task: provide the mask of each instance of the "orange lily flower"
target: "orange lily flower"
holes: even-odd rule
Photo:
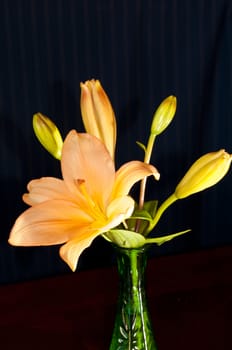
[[[114,159],[115,148],[116,142],[116,124],[115,115],[110,101],[99,80],[93,79],[80,84],[81,90],[81,95],[80,102],[82,117],[86,132],[100,139],[106,146],[111,155],[112,159]]]
[[[155,167],[139,161],[132,161],[125,164],[117,171],[115,171],[114,163],[104,144],[94,136],[84,133],[78,133],[72,129],[65,139],[62,151],[61,166],[63,179],[49,177],[33,180],[27,185],[29,193],[23,194],[23,200],[31,207],[21,214],[16,221],[11,231],[9,239],[9,244],[20,246],[31,246],[64,244],[60,249],[60,256],[70,267],[74,271],[77,265],[79,257],[83,250],[88,247],[97,236],[117,226],[133,214],[134,206],[134,201],[128,194],[132,186],[138,181],[147,176],[153,175],[158,180],[159,174]]]

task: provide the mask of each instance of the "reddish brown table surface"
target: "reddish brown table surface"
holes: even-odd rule
[[[0,286],[0,349],[42,349],[108,350],[114,319],[117,294],[117,274],[115,268],[104,269],[78,272],[56,277],[4,286]],[[210,250],[153,259],[148,261],[147,282],[149,304],[159,350],[232,350],[232,247],[225,247]]]

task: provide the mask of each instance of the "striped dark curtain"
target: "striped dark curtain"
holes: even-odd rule
[[[60,176],[58,163],[39,145],[33,133],[31,122],[33,114],[39,111],[51,117],[59,127],[64,135],[72,128],[83,130],[80,116],[79,101],[80,90],[78,82],[93,78],[99,78],[110,97],[116,113],[118,123],[117,166],[131,159],[142,159],[142,153],[135,141],[146,142],[150,123],[154,110],[165,97],[171,94],[176,95],[178,100],[177,116],[167,131],[157,139],[153,162],[161,172],[160,184],[149,183],[147,197],[163,200],[171,193],[179,180],[194,160],[204,153],[224,148],[232,152],[231,134],[232,130],[232,5],[230,0],[60,0],[53,1],[41,0],[2,0],[0,4],[0,68],[0,111],[1,203],[0,268],[0,284],[70,272],[58,255],[58,247],[18,248],[10,247],[7,242],[10,229],[16,218],[26,207],[21,200],[21,196],[25,191],[28,180],[42,176]],[[232,244],[231,204],[232,195],[231,174],[217,187],[188,199],[176,203],[165,215],[157,228],[157,234],[170,233],[191,227],[192,233],[158,248],[154,248],[152,254],[172,254]],[[79,270],[113,263],[112,250],[100,237],[81,257]]]

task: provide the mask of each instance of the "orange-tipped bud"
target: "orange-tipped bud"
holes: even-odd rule
[[[86,132],[100,139],[104,143],[110,154],[113,160],[114,158],[116,139],[116,122],[114,112],[109,99],[107,95],[101,85],[100,81],[96,80],[90,80],[80,84],[81,88],[81,98],[80,100],[82,117]]]

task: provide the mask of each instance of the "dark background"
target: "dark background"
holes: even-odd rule
[[[159,183],[149,182],[147,199],[158,198],[161,202],[171,193],[192,162],[205,153],[223,148],[231,152],[232,110],[232,2],[228,0],[59,0],[1,0],[0,23],[0,108],[1,218],[0,253],[0,283],[8,283],[71,272],[58,255],[58,247],[40,247],[32,248],[10,247],[7,242],[10,229],[18,215],[26,208],[21,199],[29,180],[43,176],[59,176],[59,163],[48,154],[37,141],[32,130],[32,115],[39,111],[47,115],[55,121],[64,137],[71,128],[83,131],[79,106],[80,91],[79,82],[94,78],[100,79],[112,102],[118,121],[117,166],[132,159],[142,159],[143,154],[136,144],[137,140],[146,143],[151,119],[155,109],[163,99],[171,94],[176,95],[178,102],[177,115],[168,130],[157,139],[153,160],[162,175]],[[231,173],[218,186],[178,202],[165,214],[157,227],[157,234],[171,233],[191,227],[192,232],[161,247],[154,247],[151,255],[174,254],[232,244],[231,200],[232,196]],[[99,237],[81,256],[78,270],[108,265],[114,262],[110,245]]]

